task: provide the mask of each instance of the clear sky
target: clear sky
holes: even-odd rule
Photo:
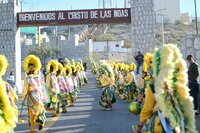
[[[21,0],[24,1],[23,4],[22,9],[23,7],[23,11],[34,11],[41,10],[39,11],[46,10],[61,10],[78,9],[94,9],[98,8],[98,0]],[[194,0],[180,0],[180,9],[181,13],[184,12],[189,12],[190,16],[193,15],[194,17]],[[124,0],[112,0],[112,7],[116,7],[116,3],[117,3],[117,7],[124,7]],[[200,17],[200,0],[196,0],[197,4],[198,17],[199,15]]]

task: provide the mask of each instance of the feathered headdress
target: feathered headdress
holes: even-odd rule
[[[133,63],[131,63],[129,69],[131,70],[129,71],[134,71],[136,69],[136,65]]]
[[[100,71],[100,69],[104,71],[107,76],[110,77],[113,82],[114,85],[115,80],[114,73],[112,67],[106,62],[102,62],[104,63],[100,64],[99,69]]]
[[[67,66],[64,67],[64,72],[65,76],[70,76],[72,73],[72,71],[71,67],[67,65]],[[66,72],[67,72],[67,73],[66,74]]]
[[[35,67],[34,71],[35,69],[34,73],[37,73],[41,68],[41,64],[40,60],[37,56],[33,55],[28,55],[24,60],[23,67],[27,74],[28,72],[29,74],[30,69],[29,71],[29,65],[31,64]]]
[[[81,69],[80,65],[78,65],[77,64],[76,69],[77,72],[81,71]]]
[[[81,59],[79,59],[78,62],[78,64],[83,64]]]
[[[47,65],[46,68],[46,69],[49,74],[50,70],[51,65],[53,67],[53,71],[51,72],[55,73],[58,69],[58,64],[56,60],[50,60]]]
[[[161,112],[169,122],[171,128],[175,130],[175,132],[196,133],[195,120],[192,99],[192,98],[189,93],[189,90],[187,86],[187,69],[185,61],[182,58],[180,51],[176,45],[170,44],[166,44],[156,51],[153,57],[153,76],[155,80],[154,82],[155,90],[154,97],[158,106],[158,107]]]
[[[148,70],[151,64],[153,56],[153,54],[147,52],[144,56],[143,70],[144,72],[148,72]]]
[[[66,64],[67,65],[71,65],[70,61],[66,58],[64,60]]]
[[[76,65],[75,61],[73,60],[75,59],[71,59],[71,65]]]
[[[5,75],[7,67],[8,67],[8,62],[7,58],[3,55],[0,55],[0,77],[4,75]]]
[[[78,70],[76,70],[76,66],[75,65],[71,65],[72,73],[74,73]]]
[[[60,74],[62,74],[64,69],[62,64],[58,62],[58,70],[56,71],[60,70]]]

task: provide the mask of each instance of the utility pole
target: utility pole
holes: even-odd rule
[[[162,16],[162,43],[164,46],[165,42],[164,37],[165,39],[164,32],[164,16],[162,14],[161,18]]]
[[[41,46],[40,43],[40,27],[38,25],[37,29],[38,37],[38,48],[39,50]]]
[[[164,37],[165,39],[164,32],[164,15],[162,14],[156,14],[160,16],[161,16],[161,20],[162,28],[162,42],[163,46],[165,44],[165,40]],[[157,10],[158,11],[163,11],[167,9],[165,8]]]
[[[58,48],[58,34],[57,25],[56,28],[56,34],[55,32],[56,36],[56,58],[58,58],[58,50],[57,52]]]
[[[197,18],[198,20],[197,15],[197,11],[196,4],[196,0],[194,0],[195,12],[195,17],[196,29],[196,33],[198,36],[198,21]]]
[[[23,0],[20,0],[20,3],[21,11],[22,13],[23,4]]]

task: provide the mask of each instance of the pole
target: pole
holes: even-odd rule
[[[126,8],[126,0],[124,0],[124,8]]]
[[[198,26],[197,13],[196,4],[196,0],[194,0],[195,12],[195,17],[196,29],[196,33],[198,36]]]
[[[163,14],[162,16],[162,44],[164,45],[165,42],[164,37],[164,21],[163,23],[164,19]]]
[[[109,59],[109,44],[107,39],[106,46],[107,58],[108,61]]]
[[[56,50],[58,50],[58,36],[57,25],[56,28]],[[58,51],[56,51],[56,58],[58,58]]]
[[[40,27],[39,26],[37,27],[38,33],[38,49],[40,49]]]
[[[20,1],[21,11],[22,13],[22,8],[23,4],[22,6],[22,0]]]

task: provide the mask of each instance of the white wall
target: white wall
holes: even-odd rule
[[[97,41],[99,42],[95,41],[97,42],[93,42],[93,52],[101,52],[106,51],[107,45],[108,45],[110,53],[111,52],[127,52],[127,49],[126,48],[122,48],[124,45],[124,41],[107,41],[109,42],[105,41]],[[117,43],[119,46],[120,47],[116,47]]]

